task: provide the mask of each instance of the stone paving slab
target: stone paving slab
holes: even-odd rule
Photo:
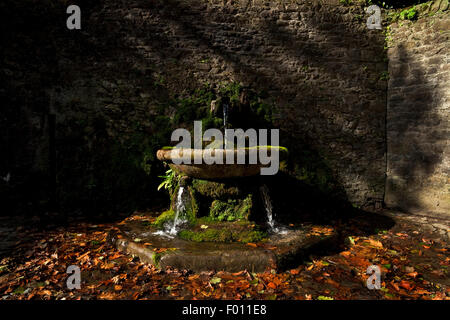
[[[398,221],[404,221],[416,225],[421,228],[425,229],[437,235],[438,237],[447,242],[450,240],[450,219],[446,219],[442,217],[438,219],[439,218],[429,216],[422,214],[412,214],[404,213],[397,211],[385,209],[382,213]]]

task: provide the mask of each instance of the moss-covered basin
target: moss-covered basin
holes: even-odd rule
[[[264,164],[260,162],[260,152],[272,158],[277,152],[279,161],[283,161],[287,158],[288,152],[286,148],[278,146],[257,146],[255,147],[232,149],[192,149],[164,148],[157,151],[157,158],[162,161],[168,161],[171,168],[180,173],[194,178],[205,179],[218,179],[249,176],[252,176],[261,174],[261,168],[270,167],[271,163]],[[249,158],[253,151],[257,156],[257,160],[256,164],[249,164]],[[180,160],[183,159],[190,159],[191,164],[176,164],[172,162],[175,160]],[[245,164],[238,164],[237,159],[239,154],[245,155]],[[194,158],[202,159],[201,164],[194,164]],[[227,159],[233,158],[233,164],[227,164]],[[217,159],[222,159],[221,163],[215,163]]]
[[[309,258],[311,254],[317,254],[321,250],[328,250],[336,242],[337,234],[334,229],[327,226],[320,226],[306,225],[293,229],[282,235],[273,234],[267,235],[246,222],[234,223],[228,228],[221,227],[227,222],[198,221],[198,224],[177,237],[170,238],[157,235],[151,224],[153,216],[136,213],[119,224],[117,228],[111,229],[107,239],[120,250],[140,258],[142,261],[163,269],[167,267],[176,268],[180,270],[191,270],[197,272],[214,270],[219,271],[237,272],[245,269],[252,272],[262,272],[274,269],[283,269],[296,265]],[[201,227],[204,223],[208,228]],[[240,241],[234,241],[236,236]]]

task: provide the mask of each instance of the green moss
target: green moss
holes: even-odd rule
[[[239,196],[239,190],[237,187],[228,185],[225,183],[215,182],[204,180],[198,179],[194,179],[192,182],[193,187],[200,195],[213,198],[218,198],[234,196]]]
[[[243,232],[239,234],[239,241],[243,243],[256,242],[262,241],[266,236],[267,238],[267,234],[261,231],[256,230],[252,230],[254,231]]]
[[[225,229],[217,230],[215,229],[208,229],[204,231],[198,231],[198,232],[190,230],[183,230],[179,233],[179,237],[186,240],[197,242],[232,242],[233,239],[231,230]]]
[[[354,2],[351,0],[340,0],[339,2],[344,5],[350,5]]]
[[[219,201],[221,200],[216,200],[212,202],[210,210],[210,217],[214,220],[222,221],[225,220],[235,220],[234,213],[234,211],[235,201],[231,200],[228,201],[230,202]]]
[[[389,12],[387,17],[388,17],[389,22],[391,23],[395,22],[399,20],[410,20],[412,21],[417,19],[419,11],[418,11],[416,6],[414,5],[415,6],[406,9],[400,10],[393,10]],[[427,7],[427,4],[422,4],[421,7],[422,7],[422,11],[424,11],[426,5]]]
[[[153,224],[153,226],[159,229],[162,229],[166,223],[171,222],[174,220],[175,216],[175,212],[172,210],[167,210],[160,215]]]
[[[185,240],[197,242],[240,242],[244,243],[253,242],[257,242],[262,240],[268,235],[263,232],[258,230],[240,231],[235,231],[225,228],[220,229],[208,229],[200,231],[184,230],[179,233],[179,237]]]
[[[381,74],[379,79],[383,81],[385,81],[389,80],[389,72],[387,71],[383,71]]]
[[[298,160],[297,161],[294,166],[294,174],[297,179],[307,184],[317,188],[326,193],[330,192],[337,187],[333,173],[324,155],[314,151],[305,148],[295,155]]]
[[[237,199],[228,199],[228,201],[214,200],[211,205],[209,215],[213,220],[222,221],[228,221],[245,220],[249,217],[252,206],[252,196],[250,195],[243,200]]]
[[[187,212],[187,215],[188,219],[192,225],[194,223],[197,216],[198,216],[199,206],[197,202],[196,197],[195,191],[193,188],[189,187],[188,189],[190,196],[190,207],[186,208]]]
[[[417,17],[417,13],[416,6],[411,7],[413,8],[406,9],[400,12],[400,16],[399,14],[400,19],[405,20],[413,20]]]
[[[152,261],[153,259],[154,266],[158,268],[159,267],[159,263],[163,255],[163,253],[160,253],[154,252],[152,256]]]

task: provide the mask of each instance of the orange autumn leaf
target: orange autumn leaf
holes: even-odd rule
[[[380,241],[371,239],[368,240],[368,241],[370,245],[374,247],[381,248],[383,247],[383,245]]]
[[[340,255],[346,258],[347,258],[351,255],[350,251],[342,251],[344,252],[340,252]]]
[[[114,288],[115,291],[119,291],[122,290],[122,286],[120,285],[115,285]]]
[[[113,260],[118,258],[122,255],[118,252],[115,253],[115,254],[109,257],[109,260]]]
[[[412,284],[411,286],[411,283],[405,280],[403,280],[401,281],[399,286],[409,291],[412,290],[413,286]]]
[[[294,269],[290,270],[290,272],[292,275],[296,275],[299,274],[300,271],[297,269]]]
[[[40,291],[40,294],[45,295],[50,295],[51,297],[52,294],[50,290],[44,290]]]
[[[418,289],[414,291],[415,294],[426,295],[430,294],[430,292],[424,289]]]
[[[391,284],[397,292],[398,291],[400,290],[400,289],[398,285],[392,281]]]
[[[247,243],[247,245],[255,248],[258,246],[254,243]]]
[[[271,282],[270,281],[267,285],[268,287],[272,289],[276,289],[277,287],[275,283]]]
[[[329,278],[328,278],[324,281],[327,283],[331,285],[332,285],[337,288],[340,287],[339,283]]]
[[[408,237],[408,234],[402,233],[396,233],[397,236],[402,237]]]

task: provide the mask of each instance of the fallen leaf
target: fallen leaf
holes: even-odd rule
[[[210,281],[211,284],[217,284],[221,282],[221,278],[217,277],[213,277]]]
[[[368,241],[371,246],[378,248],[382,248],[383,246],[383,245],[380,241],[371,239],[368,240]]]
[[[320,295],[322,296],[318,296],[317,299],[318,300],[335,300],[331,297],[324,296]]]
[[[401,287],[409,291],[412,290],[413,286],[412,284],[411,286],[411,283],[405,280],[402,280],[399,285]]]
[[[277,287],[273,282],[269,282],[267,285],[269,288],[276,289]]]

